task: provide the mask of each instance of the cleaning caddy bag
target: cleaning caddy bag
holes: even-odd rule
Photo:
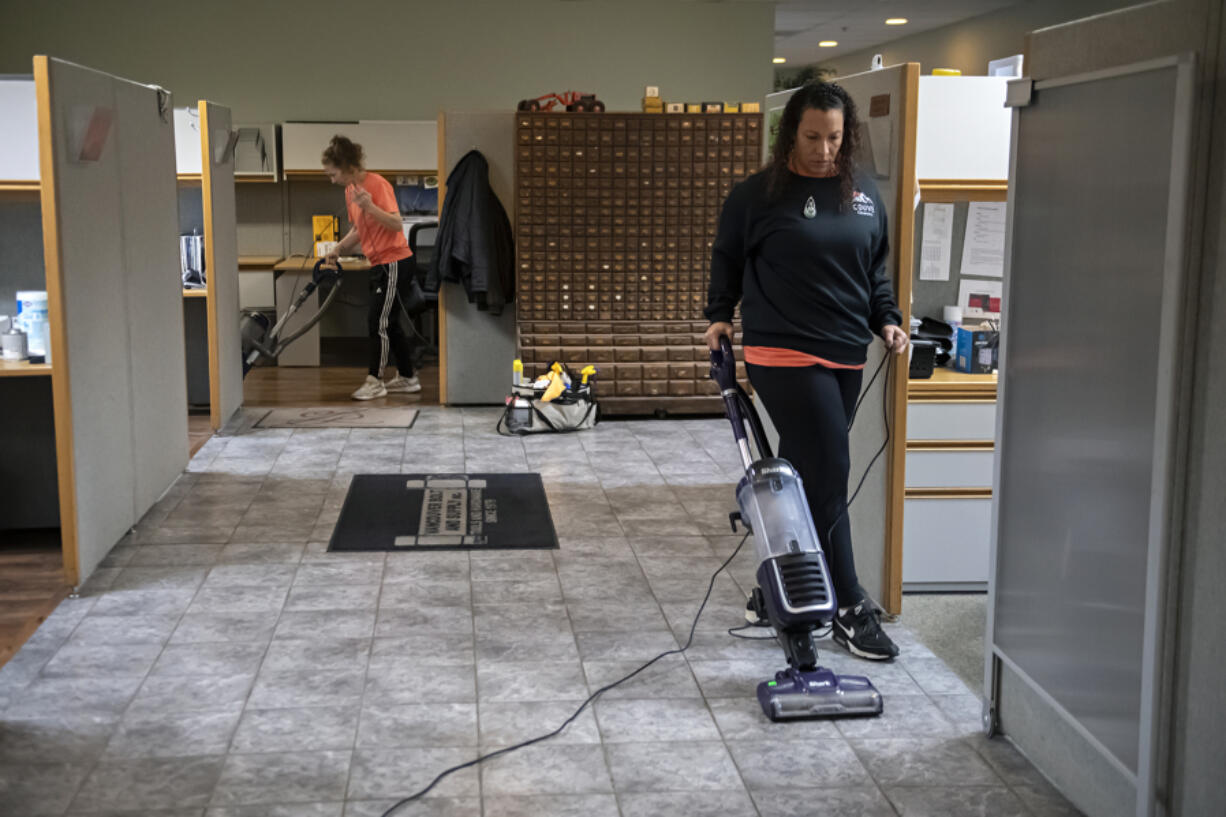
[[[516,382],[506,400],[506,407],[497,425],[498,433],[506,435],[520,435],[536,433],[577,431],[594,427],[599,420],[599,407],[594,394],[594,367],[585,367],[581,380],[573,379],[562,364],[556,363],[551,366],[549,374],[530,385]],[[515,373],[517,382],[522,370],[522,365],[517,359]]]

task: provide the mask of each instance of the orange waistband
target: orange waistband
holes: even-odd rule
[[[866,364],[841,364],[799,351],[775,347],[745,346],[743,349],[746,362],[756,365],[776,367],[806,367],[816,365],[820,365],[828,368],[856,370],[863,369]]]

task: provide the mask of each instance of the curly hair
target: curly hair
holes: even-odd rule
[[[342,170],[359,170],[363,169],[364,155],[362,147],[345,136],[337,134],[333,136],[328,146],[323,152],[322,161]]]
[[[781,192],[788,177],[790,159],[795,146],[799,126],[805,111],[813,109],[825,111],[841,110],[844,120],[842,144],[834,162],[840,182],[841,203],[844,208],[850,205],[854,191],[855,156],[859,146],[859,123],[856,105],[847,92],[839,85],[820,81],[804,85],[793,94],[786,105],[780,119],[773,149],[768,165],[768,195],[775,197]]]

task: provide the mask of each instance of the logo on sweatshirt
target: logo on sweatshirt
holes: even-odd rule
[[[875,206],[871,198],[861,191],[858,190],[853,192],[852,207],[854,212],[862,216],[871,217],[875,216]]]
[[[806,201],[803,212],[805,218],[811,219],[816,217],[817,212],[815,202],[811,195]]]

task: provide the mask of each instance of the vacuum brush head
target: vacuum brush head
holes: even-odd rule
[[[794,668],[777,672],[773,680],[760,683],[757,689],[757,696],[765,715],[773,721],[813,718],[824,718],[880,715],[884,709],[881,695],[866,677],[846,675],[840,676],[825,668],[819,667],[810,671],[801,671]]]

